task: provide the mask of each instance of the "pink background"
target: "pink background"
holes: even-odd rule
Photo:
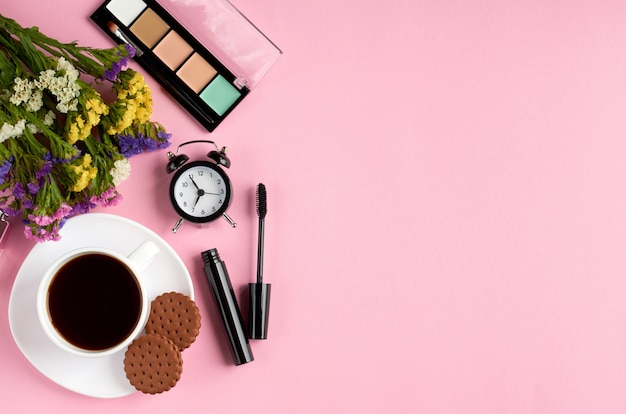
[[[177,235],[168,232],[177,218],[168,205],[164,152],[132,158],[133,176],[119,187],[126,200],[119,206],[102,211],[134,219],[164,237],[184,260],[192,275],[204,324],[198,341],[186,352],[183,378],[175,389],[158,397],[137,394],[114,400],[94,399],[70,392],[46,379],[25,359],[13,341],[6,316],[0,319],[0,403],[2,412],[81,412],[348,413],[626,413],[626,3],[620,0],[430,1],[232,0],[286,53],[259,86],[212,135],[207,133],[149,78],[154,90],[154,116],[172,132],[174,145],[192,139],[211,139],[229,147],[236,198],[229,212],[240,224],[234,231],[222,220],[201,229],[185,223]],[[254,277],[256,222],[253,205],[254,187],[262,180],[268,189],[265,278],[274,285],[269,340],[252,342],[255,362],[235,368],[217,332],[219,321],[197,261],[201,250],[218,247],[238,292]],[[0,12],[59,39],[107,47],[112,43],[87,17],[101,3],[95,0],[3,1]],[[15,226],[0,259],[0,304],[5,315],[14,277],[32,246]]]

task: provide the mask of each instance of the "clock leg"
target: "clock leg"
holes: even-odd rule
[[[176,233],[179,228],[181,225],[184,219],[181,216],[175,225],[172,229],[172,233]]]
[[[235,228],[237,225],[233,220],[227,213],[223,213],[223,217],[230,223],[231,227]]]

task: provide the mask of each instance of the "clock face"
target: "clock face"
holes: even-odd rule
[[[194,222],[208,222],[220,217],[227,209],[231,196],[231,187],[229,178],[220,167],[208,161],[195,161],[185,165],[175,172],[170,187],[170,196],[174,209],[185,219]]]

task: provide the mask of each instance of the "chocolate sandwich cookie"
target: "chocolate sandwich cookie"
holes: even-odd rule
[[[168,390],[175,386],[181,376],[183,363],[180,351],[173,341],[163,336],[155,334],[148,334],[137,338],[129,345],[124,358],[124,369],[129,382],[139,391],[149,394],[157,394]]]
[[[181,293],[175,292],[169,292],[161,295],[154,299],[151,304],[150,316],[146,325],[146,334],[155,333],[169,338],[181,351],[189,347],[197,338],[201,324],[201,319],[199,310],[194,301],[189,297]]]

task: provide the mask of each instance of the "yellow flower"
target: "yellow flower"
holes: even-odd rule
[[[110,113],[110,118],[111,124],[107,130],[108,134],[112,135],[120,133],[133,124],[136,117],[137,106],[133,100],[125,100],[123,101],[119,101],[114,104]]]
[[[117,94],[117,101],[111,105],[108,115],[105,119],[106,130],[108,134],[113,135],[121,133],[125,130],[134,125],[147,123],[152,113],[152,98],[151,91],[141,74],[132,70],[127,70],[119,74],[119,82],[116,82],[113,87]]]
[[[92,157],[91,154],[88,153],[83,156],[83,161],[82,165],[83,167],[87,167],[91,165],[92,161]]]
[[[73,184],[70,188],[70,191],[75,192],[79,192],[85,189],[89,184],[96,176],[98,172],[97,168],[91,165],[92,161],[91,155],[87,153],[82,158],[82,162],[77,165],[69,165],[70,170],[77,176]]]
[[[136,117],[138,122],[141,123],[146,123],[149,119],[151,115],[151,110],[144,106],[140,106],[137,110]]]
[[[84,109],[81,113],[71,112],[68,116],[66,126],[66,136],[68,143],[73,144],[80,140],[83,140],[91,134],[93,128],[99,124],[102,116],[108,114],[109,110],[108,106],[103,102],[100,96],[97,92],[93,91],[92,96],[85,101],[84,105]]]
[[[97,114],[104,114],[104,115],[108,114],[108,106],[104,103],[100,97],[101,96],[97,96],[91,98],[86,101],[85,106],[87,110],[95,112]]]
[[[69,115],[68,118],[68,122],[66,125],[66,134],[67,140],[69,144],[74,144],[79,140],[83,140],[89,134],[90,130],[85,128],[85,122],[81,115]]]
[[[69,129],[67,132],[67,139],[68,143],[73,144],[79,140],[80,136],[80,131],[77,125],[78,124],[73,123],[69,125]]]

